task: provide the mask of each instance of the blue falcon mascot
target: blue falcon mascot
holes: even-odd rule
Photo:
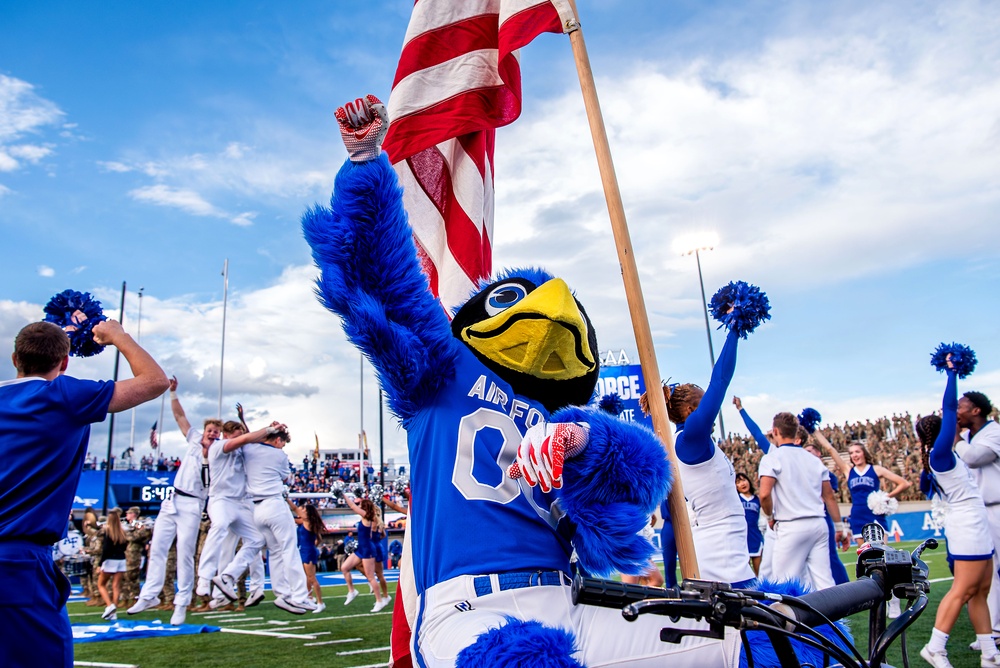
[[[410,540],[417,603],[411,642],[412,657],[418,666],[723,666],[724,642],[690,637],[677,644],[661,643],[658,633],[666,620],[648,614],[629,624],[618,611],[571,604],[571,556],[590,575],[641,574],[654,547],[639,534],[670,486],[670,469],[663,448],[653,433],[585,405],[592,397],[599,370],[596,334],[585,310],[563,281],[537,269],[508,270],[484,285],[448,319],[421,270],[395,173],[379,146],[389,123],[383,106],[371,95],[336,110],[349,158],[336,177],[330,207],[315,206],[303,216],[303,230],[320,271],[316,292],[324,305],[340,317],[347,336],[371,360],[392,411],[407,432],[411,477]]]

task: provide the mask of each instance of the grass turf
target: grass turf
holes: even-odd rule
[[[324,587],[324,600],[328,607],[323,613],[297,616],[286,613],[273,605],[273,594],[269,593],[265,602],[245,612],[243,617],[219,618],[214,614],[189,614],[188,623],[202,623],[233,629],[261,630],[315,637],[280,638],[229,633],[215,633],[165,638],[127,640],[76,645],[76,660],[139,665],[145,668],[210,668],[234,666],[280,668],[322,665],[326,668],[349,668],[387,665],[392,605],[376,615],[369,613],[374,597],[362,594],[349,606],[344,606],[346,586]],[[907,633],[909,658],[912,666],[925,666],[918,652],[930,636],[938,603],[951,584],[943,548],[923,553],[930,568],[930,579],[944,579],[931,585],[930,605]],[[949,657],[955,668],[973,668],[979,665],[980,654],[967,647],[976,637],[964,612],[949,639]],[[850,618],[851,631],[862,655],[867,656],[868,613],[863,613]],[[101,607],[87,608],[81,603],[69,604],[70,621],[100,623]],[[169,621],[170,612],[149,611],[128,619]],[[892,666],[903,666],[898,640],[889,651],[888,660]],[[852,550],[840,555],[853,579],[855,554]],[[911,550],[917,543],[900,543],[899,547]]]
[[[75,660],[82,661],[138,665],[144,668],[218,668],[231,666],[280,668],[322,665],[326,668],[388,665],[392,604],[379,613],[369,613],[375,597],[363,594],[345,607],[346,586],[324,587],[324,600],[328,609],[318,614],[292,615],[273,606],[273,595],[269,591],[265,602],[242,613],[229,613],[230,617],[219,617],[220,613],[189,613],[187,623],[204,624],[230,629],[287,633],[303,637],[283,638],[222,632],[161,638],[138,639],[75,644]],[[81,602],[68,605],[72,623],[101,623],[101,607],[86,608]],[[120,611],[121,619],[169,621],[171,612],[149,611],[131,617]]]

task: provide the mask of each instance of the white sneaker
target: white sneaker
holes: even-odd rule
[[[211,579],[212,584],[231,601],[234,601],[238,599],[238,594],[234,586],[234,582],[232,577],[227,575],[217,575]]]
[[[388,598],[384,599],[378,599],[371,611],[372,613],[376,613],[380,611],[387,606],[389,602]]]
[[[348,592],[344,605],[348,605],[360,594],[356,589],[352,591]]]
[[[209,596],[211,593],[212,582],[208,579],[199,577],[197,580],[197,584],[195,592],[196,596]]]
[[[102,614],[102,619],[107,621],[111,621],[117,618],[116,612],[118,607],[114,604],[112,604],[107,606]]]
[[[183,624],[186,619],[187,606],[179,605],[175,605],[173,613],[170,620],[170,624],[175,626]]]
[[[259,604],[264,598],[264,589],[262,588],[252,590],[246,600],[245,607],[253,607]]]
[[[144,599],[140,598],[134,605],[127,609],[127,614],[132,615],[157,607],[159,604],[159,599]]]
[[[317,605],[312,599],[306,598],[308,599],[301,600],[293,599],[289,601],[292,605],[301,609],[309,611],[312,611],[316,609]]]
[[[223,594],[218,590],[213,596],[208,605],[211,610],[215,610],[226,605],[230,603],[229,599]]]
[[[946,651],[938,652],[932,652],[927,644],[920,651],[920,655],[923,659],[936,668],[954,668],[948,659]]]
[[[981,656],[981,668],[993,667],[1000,666],[1000,654],[994,654],[988,658],[984,656]]]
[[[298,615],[305,614],[306,610],[297,606],[281,597],[277,597],[274,602],[275,606],[287,612]]]
[[[321,613],[326,610],[326,605],[323,603],[317,605],[316,609],[311,612],[315,614]]]

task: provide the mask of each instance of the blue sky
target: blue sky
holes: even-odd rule
[[[937,406],[943,381],[926,362],[940,340],[965,342],[978,351],[981,367],[962,387],[982,389],[1000,401],[1000,321],[996,307],[1000,197],[1000,18],[990,3],[728,3],[580,0],[580,10],[620,180],[663,377],[706,383],[709,369],[694,259],[675,252],[678,237],[713,230],[719,245],[702,257],[707,293],[736,278],[759,284],[771,297],[774,318],[743,344],[733,390],[762,421],[778,410],[815,406],[828,420],[863,419],[897,411],[926,412]],[[410,2],[302,3],[0,3],[0,220],[5,252],[0,271],[0,337],[9,341],[54,293],[70,287],[95,293],[115,312],[122,280],[129,282],[126,325],[136,335],[138,288],[143,287],[142,341],[181,382],[181,395],[192,419],[216,412],[223,259],[230,258],[225,406],[242,400],[255,420],[285,419],[294,431],[293,454],[312,444],[315,430],[324,446],[353,444],[359,423],[358,355],[311,295],[312,270],[298,217],[313,202],[326,201],[344,154],[331,111],[365,91],[387,98],[409,13]],[[570,49],[565,36],[544,35],[523,50],[524,110],[521,120],[497,133],[495,265],[539,264],[565,277],[592,314],[602,349],[635,349]],[[114,359],[106,355],[71,364],[77,376],[108,377]],[[377,436],[376,394],[370,374],[365,383],[365,425],[371,439]],[[158,403],[137,411],[139,443],[159,411]],[[404,439],[387,420],[387,453],[401,459]],[[128,444],[129,415],[116,428],[117,450]],[[164,438],[168,452],[182,441],[174,428]],[[742,427],[730,409],[726,427]]]

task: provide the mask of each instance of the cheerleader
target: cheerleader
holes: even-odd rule
[[[737,472],[735,476],[735,484],[743,505],[747,524],[747,543],[751,566],[755,574],[759,574],[764,539],[759,525],[760,517],[760,499],[754,492],[753,486],[748,476],[742,472]]]
[[[851,497],[850,528],[858,545],[862,544],[861,529],[868,523],[878,523],[884,528],[888,527],[884,514],[877,514],[869,507],[869,495],[880,490],[880,479],[884,478],[893,483],[894,487],[888,494],[888,498],[895,498],[905,490],[911,486],[910,482],[897,474],[882,466],[872,464],[872,458],[869,452],[861,443],[855,442],[848,447],[849,462],[844,461],[839,455],[833,458],[835,463],[839,466],[847,481],[848,490]],[[821,445],[832,447],[818,431],[813,435]]]
[[[761,554],[753,568],[759,577],[763,579],[770,579],[772,575],[771,568],[771,559],[776,536],[768,516],[764,515],[764,521],[757,526],[762,537]],[[752,419],[743,407],[740,396],[733,396],[733,403],[739,412],[746,426],[762,453],[767,454],[773,444],[770,439],[770,435],[764,433]],[[749,540],[750,529],[748,523],[748,544]]]
[[[122,577],[126,570],[126,550],[129,543],[121,522],[121,511],[115,508],[109,511],[106,524],[101,530],[103,534],[103,543],[101,569],[97,583],[99,592],[106,606],[102,618],[108,621],[117,621],[117,607],[116,603],[119,599],[121,582]],[[109,594],[107,584],[110,578],[112,582],[112,593]]]
[[[992,639],[990,617],[987,601],[991,580],[994,548],[983,498],[966,465],[954,455],[953,447],[957,439],[957,373],[952,354],[946,355],[947,386],[944,394],[941,418],[932,415],[921,418],[915,427],[923,453],[925,487],[930,494],[938,494],[948,505],[944,528],[948,553],[953,560],[954,580],[939,604],[930,641],[920,650],[920,656],[937,668],[951,668],[946,649],[947,640],[963,606],[967,605],[969,617],[981,648],[981,666],[1000,666],[1000,655]],[[974,368],[974,362],[961,366],[962,378]]]
[[[307,589],[313,593],[317,608],[312,611],[314,615],[323,612],[326,608],[322,598],[322,590],[317,578],[316,573],[319,556],[318,545],[322,543],[322,536],[326,530],[322,517],[316,507],[311,504],[296,507],[289,502],[296,514],[296,532],[297,546],[305,573]]]
[[[389,599],[383,599],[380,594],[380,587],[377,583],[375,576],[375,554],[372,542],[372,533],[384,530],[381,516],[378,509],[370,499],[362,498],[358,504],[353,497],[345,494],[343,498],[352,511],[361,516],[361,520],[357,524],[358,535],[357,548],[344,562],[341,569],[348,587],[348,593],[344,604],[348,605],[359,595],[354,586],[351,573],[354,568],[360,565],[377,600],[371,612],[379,612],[389,603]]]
[[[771,316],[768,298],[757,287],[737,280],[715,292],[709,304],[713,317],[728,329],[726,341],[714,367],[707,391],[694,384],[663,385],[668,417],[677,427],[675,450],[686,497],[691,509],[693,538],[702,578],[730,583],[737,588],[752,585],[756,576],[750,565],[747,547],[745,512],[735,487],[735,470],[726,455],[713,443],[712,430],[735,372],[738,342]],[[643,396],[639,405],[648,408]]]
[[[838,585],[849,582],[849,577],[846,568],[840,558],[835,537],[835,529],[832,519],[827,510],[826,517],[830,563],[830,568],[834,581]],[[801,424],[802,418],[800,414],[800,428],[798,440],[802,443],[805,451],[822,460],[822,455],[819,449],[809,441],[810,434],[807,427]],[[839,488],[839,482],[836,475],[828,471],[828,478],[832,491],[836,494]],[[890,602],[890,616],[898,616],[898,609],[899,601],[894,597]],[[830,446],[834,461],[840,461],[839,454]]]

